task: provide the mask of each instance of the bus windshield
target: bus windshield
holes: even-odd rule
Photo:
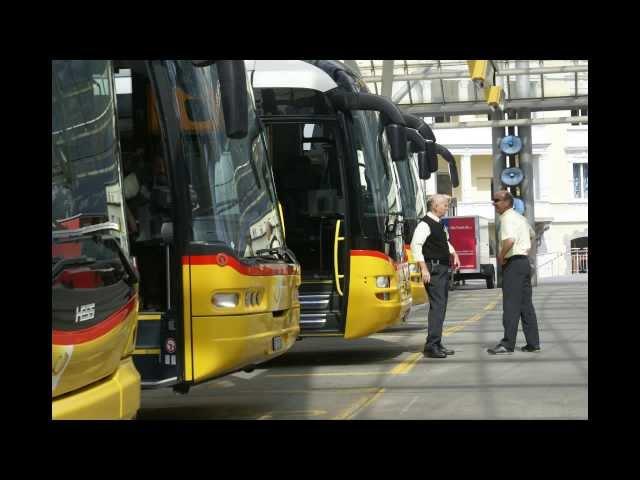
[[[103,224],[109,227],[120,243],[124,251],[128,253],[125,217],[122,195],[119,150],[115,119],[114,98],[111,62],[104,60],[52,61],[52,229],[56,231],[74,230],[90,225]]]
[[[358,174],[359,184],[357,189],[360,197],[362,231],[365,236],[380,237],[384,235],[387,226],[401,219],[401,204],[397,187],[394,181],[393,167],[390,155],[388,143],[377,112],[369,111],[353,111],[354,138],[358,164]]]
[[[189,61],[167,62],[170,79],[180,115],[182,153],[188,170],[192,208],[192,230],[194,242],[211,243],[223,243],[234,251],[240,258],[255,256],[258,250],[284,246],[282,231],[272,174],[268,164],[263,134],[259,126],[251,98],[249,102],[249,134],[243,139],[229,139],[226,134],[221,99],[220,86],[216,66],[196,67]],[[251,89],[247,86],[249,95],[253,95]]]
[[[118,139],[116,131],[112,69],[110,61],[53,61],[52,66],[52,325],[55,331],[72,331],[92,327],[120,309],[136,294],[132,286],[135,279],[128,262],[127,230],[123,207]]]

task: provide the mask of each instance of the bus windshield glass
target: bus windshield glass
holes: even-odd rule
[[[115,119],[114,96],[111,62],[104,60],[52,61],[52,230],[60,231],[79,229],[91,225],[110,224],[111,234],[116,236],[125,252],[128,252],[125,217],[122,195],[122,179]]]
[[[406,219],[416,219],[417,214],[416,210],[417,188],[410,169],[409,160],[397,162],[396,163],[400,185],[400,195],[403,207],[403,212]]]
[[[388,225],[393,224],[401,214],[401,206],[397,186],[394,180],[393,168],[388,143],[377,112],[367,111],[353,111],[354,139],[357,158],[357,190],[359,194],[361,213],[362,231],[365,236],[376,237],[383,236]]]
[[[267,159],[264,138],[255,114],[251,89],[247,86],[249,97],[249,134],[243,139],[229,139],[226,134],[221,99],[220,85],[215,64],[204,67],[196,67],[189,61],[168,62],[169,75],[180,115],[182,155],[185,159],[189,177],[190,198],[192,205],[192,230],[194,242],[209,243],[223,243],[241,258],[255,256],[258,250],[284,246],[282,231],[272,174]]]

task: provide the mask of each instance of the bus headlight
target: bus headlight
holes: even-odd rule
[[[216,293],[213,297],[213,302],[216,307],[227,308],[235,308],[238,304],[239,298],[239,294],[235,293]]]
[[[377,276],[376,279],[376,286],[379,288],[389,288],[390,286],[390,277],[386,276]]]

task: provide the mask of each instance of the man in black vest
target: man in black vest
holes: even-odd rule
[[[460,265],[459,257],[448,240],[448,233],[439,220],[447,213],[449,206],[449,196],[438,194],[431,197],[428,206],[429,211],[425,217],[421,219],[413,234],[411,245],[411,251],[422,272],[422,278],[429,296],[428,333],[424,352],[427,357],[436,358],[444,358],[448,355],[454,355],[454,351],[443,346],[441,341],[443,325],[447,307],[449,278],[449,256],[454,255],[454,269],[458,269]]]

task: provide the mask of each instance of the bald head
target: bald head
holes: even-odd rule
[[[508,209],[513,207],[513,196],[506,190],[500,190],[494,194],[493,198],[493,202],[495,209],[501,214]]]

